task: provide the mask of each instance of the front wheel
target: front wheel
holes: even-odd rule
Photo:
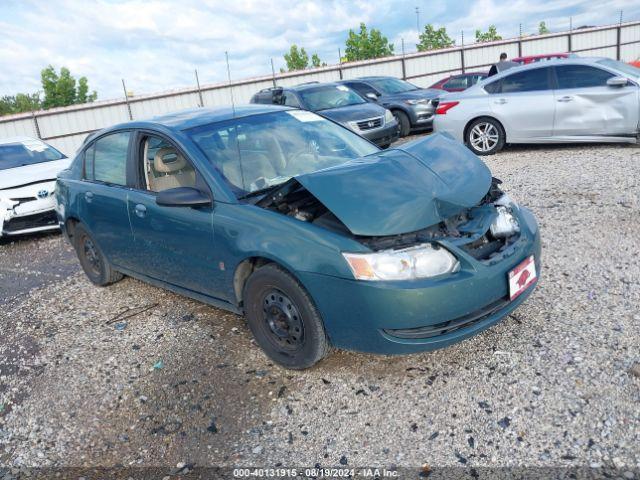
[[[470,124],[466,131],[465,140],[466,145],[477,155],[490,155],[498,152],[504,147],[506,136],[503,128],[500,123],[493,119],[488,117],[484,118],[479,118]]]
[[[404,112],[397,110],[393,110],[392,112],[397,121],[399,125],[399,136],[402,137],[409,135],[411,128],[409,117]]]
[[[244,289],[243,300],[246,320],[257,342],[269,358],[286,368],[301,369],[312,367],[329,353],[329,344],[320,315],[309,295],[294,277],[275,264],[268,264],[253,273],[248,279]]]

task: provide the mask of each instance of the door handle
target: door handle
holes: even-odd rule
[[[145,206],[141,204],[137,204],[134,209],[135,213],[138,217],[143,218],[146,216],[146,212],[147,210]]]
[[[507,100],[503,98],[497,100],[493,103],[500,104],[506,104],[507,102]]]
[[[84,195],[87,202],[90,203],[92,200],[94,196],[93,192],[89,191],[86,191]]]
[[[570,96],[563,96],[556,101],[561,102],[567,102],[572,101],[573,98]]]

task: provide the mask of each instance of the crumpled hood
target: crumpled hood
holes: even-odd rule
[[[359,121],[375,117],[385,116],[385,109],[377,104],[371,103],[363,103],[359,104],[346,106],[323,110],[316,112],[318,114],[339,123],[342,123],[352,121]]]
[[[45,162],[29,165],[8,169],[0,170],[0,190],[18,187],[27,184],[48,180],[55,180],[59,172],[67,168],[70,164],[71,160],[67,158],[64,159]]]
[[[491,173],[485,164],[467,148],[445,134],[435,134],[426,138],[405,144],[397,148],[353,160],[338,166],[299,176],[295,179],[331,211],[353,234],[367,236],[386,236],[416,231],[438,223],[465,209],[477,205],[489,190],[491,183]]]

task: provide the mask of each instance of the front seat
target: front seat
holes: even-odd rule
[[[172,147],[166,147],[158,150],[155,155],[154,160],[154,169],[157,175],[150,179],[150,189],[156,192],[179,187],[191,187],[195,185],[195,172],[192,166],[188,164],[185,158]]]

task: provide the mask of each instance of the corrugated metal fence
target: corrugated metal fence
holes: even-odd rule
[[[236,103],[247,103],[257,90],[275,85],[288,86],[311,81],[331,81],[369,75],[387,75],[406,79],[426,88],[443,76],[473,70],[485,70],[496,61],[501,52],[506,52],[510,58],[519,56],[561,52],[573,52],[585,56],[604,56],[630,62],[640,57],[640,22],[628,22],[609,26],[589,28],[537,36],[532,36],[403,55],[397,55],[380,59],[334,65],[315,69],[203,86],[199,89],[193,88],[123,99],[99,102],[30,113],[0,117],[0,137],[23,135],[41,138],[71,156],[88,134],[95,130],[132,119],[141,119],[176,110],[201,106],[226,105],[230,103],[230,88]]]

